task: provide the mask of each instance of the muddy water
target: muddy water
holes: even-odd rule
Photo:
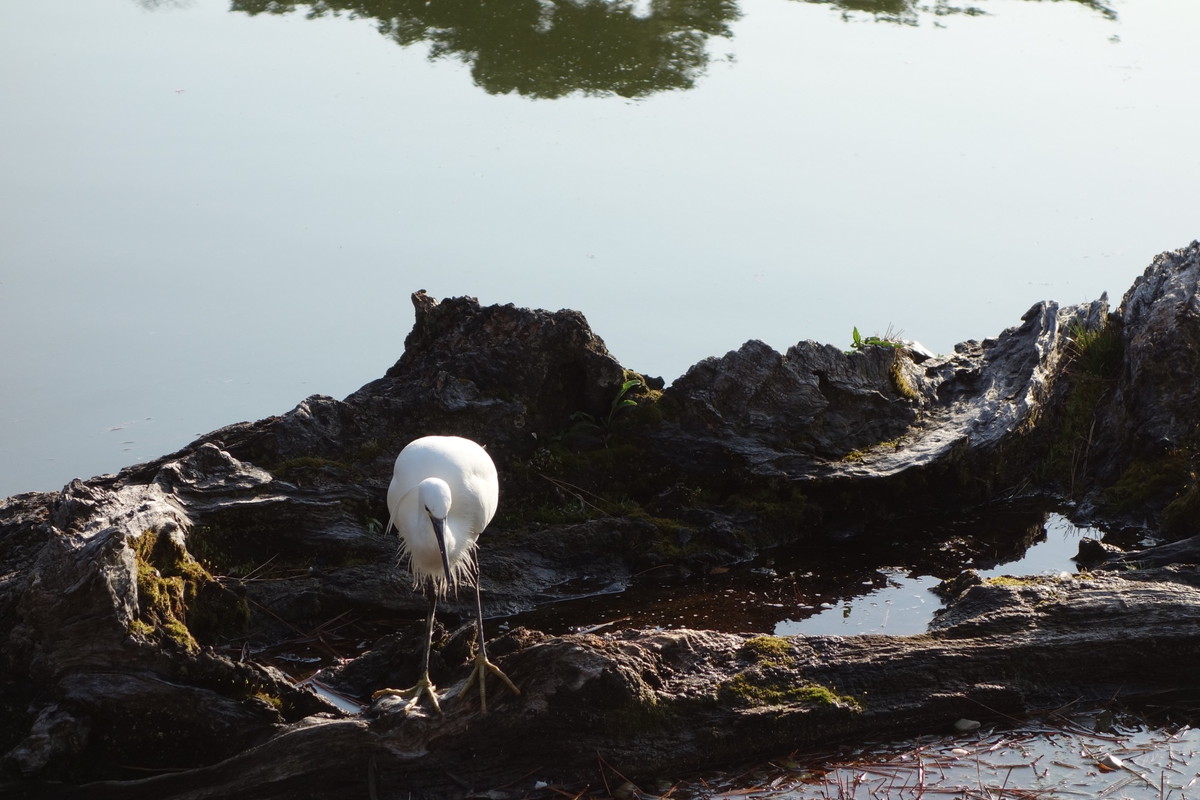
[[[1074,526],[1059,512],[1035,506],[1013,504],[952,521],[936,518],[913,519],[876,527],[832,533],[803,546],[778,550],[747,564],[718,569],[698,581],[657,581],[652,573],[640,576],[628,590],[554,604],[500,621],[500,627],[522,625],[556,633],[607,627],[697,628],[782,635],[884,633],[900,635],[922,632],[942,602],[931,590],[941,581],[972,567],[985,576],[1053,574],[1076,571],[1075,556],[1081,537],[1106,538],[1104,530]]]

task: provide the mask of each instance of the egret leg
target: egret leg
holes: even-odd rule
[[[517,687],[500,668],[488,660],[486,652],[481,596],[477,580],[475,587],[477,612],[477,650],[474,670],[470,680],[477,681],[480,696],[481,712],[487,714],[486,691],[486,677],[489,672],[499,677],[513,693],[519,695],[520,691]]]
[[[434,687],[429,677],[430,654],[437,600],[436,595],[432,590],[429,595],[430,601],[426,624],[426,639],[423,657],[421,677],[415,685],[408,689],[400,689],[386,688],[376,691],[372,696],[373,701],[384,696],[398,696],[408,698],[405,709],[412,710],[420,704],[422,697],[428,697],[434,710],[441,714],[440,706]]]

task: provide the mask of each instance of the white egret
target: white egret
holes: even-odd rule
[[[375,692],[374,697],[396,695],[409,698],[408,708],[414,708],[426,695],[436,711],[441,711],[435,688],[429,678],[430,649],[437,599],[464,582],[475,584],[477,618],[477,650],[474,670],[469,680],[478,680],[482,712],[487,713],[485,683],[488,672],[495,674],[515,693],[520,694],[513,682],[486,657],[476,549],[478,538],[497,510],[499,488],[496,467],[484,448],[469,439],[451,436],[427,436],[409,443],[397,457],[387,495],[390,518],[387,531],[394,526],[399,534],[401,555],[408,560],[415,586],[428,592],[429,602],[421,677],[415,686],[405,690],[385,688]]]

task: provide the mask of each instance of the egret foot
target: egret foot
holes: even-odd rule
[[[485,653],[476,653],[474,670],[468,681],[468,689],[471,683],[477,682],[480,696],[481,708],[482,713],[487,713],[486,692],[485,684],[487,675],[490,672],[500,678],[514,694],[520,695],[520,691],[517,687],[500,668],[488,660]]]
[[[441,708],[434,687],[426,674],[414,686],[408,689],[400,689],[386,688],[376,691],[372,696],[372,700],[377,700],[382,697],[389,696],[396,696],[407,698],[408,702],[404,706],[406,712],[412,711],[418,707],[423,696],[427,696],[434,710],[440,714]]]

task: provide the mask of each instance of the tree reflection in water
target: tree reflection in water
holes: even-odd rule
[[[841,10],[843,18],[849,20],[857,14],[869,14],[879,21],[918,26],[923,17],[943,17],[953,15],[985,15],[989,12],[979,5],[959,5],[947,0],[933,0],[929,3],[918,0],[799,0],[803,2],[832,6]],[[1116,20],[1117,16],[1115,10],[1099,0],[1068,0],[1090,9],[1111,20]],[[1062,0],[1034,0],[1038,2],[1059,2]]]
[[[304,8],[309,19],[343,14],[376,20],[379,31],[402,46],[427,42],[431,58],[456,58],[468,64],[476,84],[492,94],[518,93],[532,98],[555,98],[574,93],[640,98],[662,91],[691,89],[708,66],[708,38],[731,36],[730,24],[740,16],[736,0],[552,0],[316,0],[234,0],[230,9],[248,14],[286,14]],[[948,0],[797,0],[839,8],[845,20],[868,15],[878,21],[917,26],[924,17],[987,14],[980,6],[958,6]],[[1115,20],[1116,12],[1099,0],[1069,0]],[[147,4],[163,0],[138,0]]]
[[[730,36],[729,24],[739,16],[735,0],[652,0],[641,9],[623,0],[436,0],[319,0],[310,4],[284,0],[233,0],[232,9],[250,14],[291,12],[306,6],[310,18],[344,13],[377,20],[380,32],[404,46],[428,41],[432,58],[456,57],[469,64],[476,84],[492,94],[516,92],[527,97],[554,98],[575,92],[591,95],[614,94],[635,99],[666,90],[691,88],[708,65],[707,41],[710,36]]]

